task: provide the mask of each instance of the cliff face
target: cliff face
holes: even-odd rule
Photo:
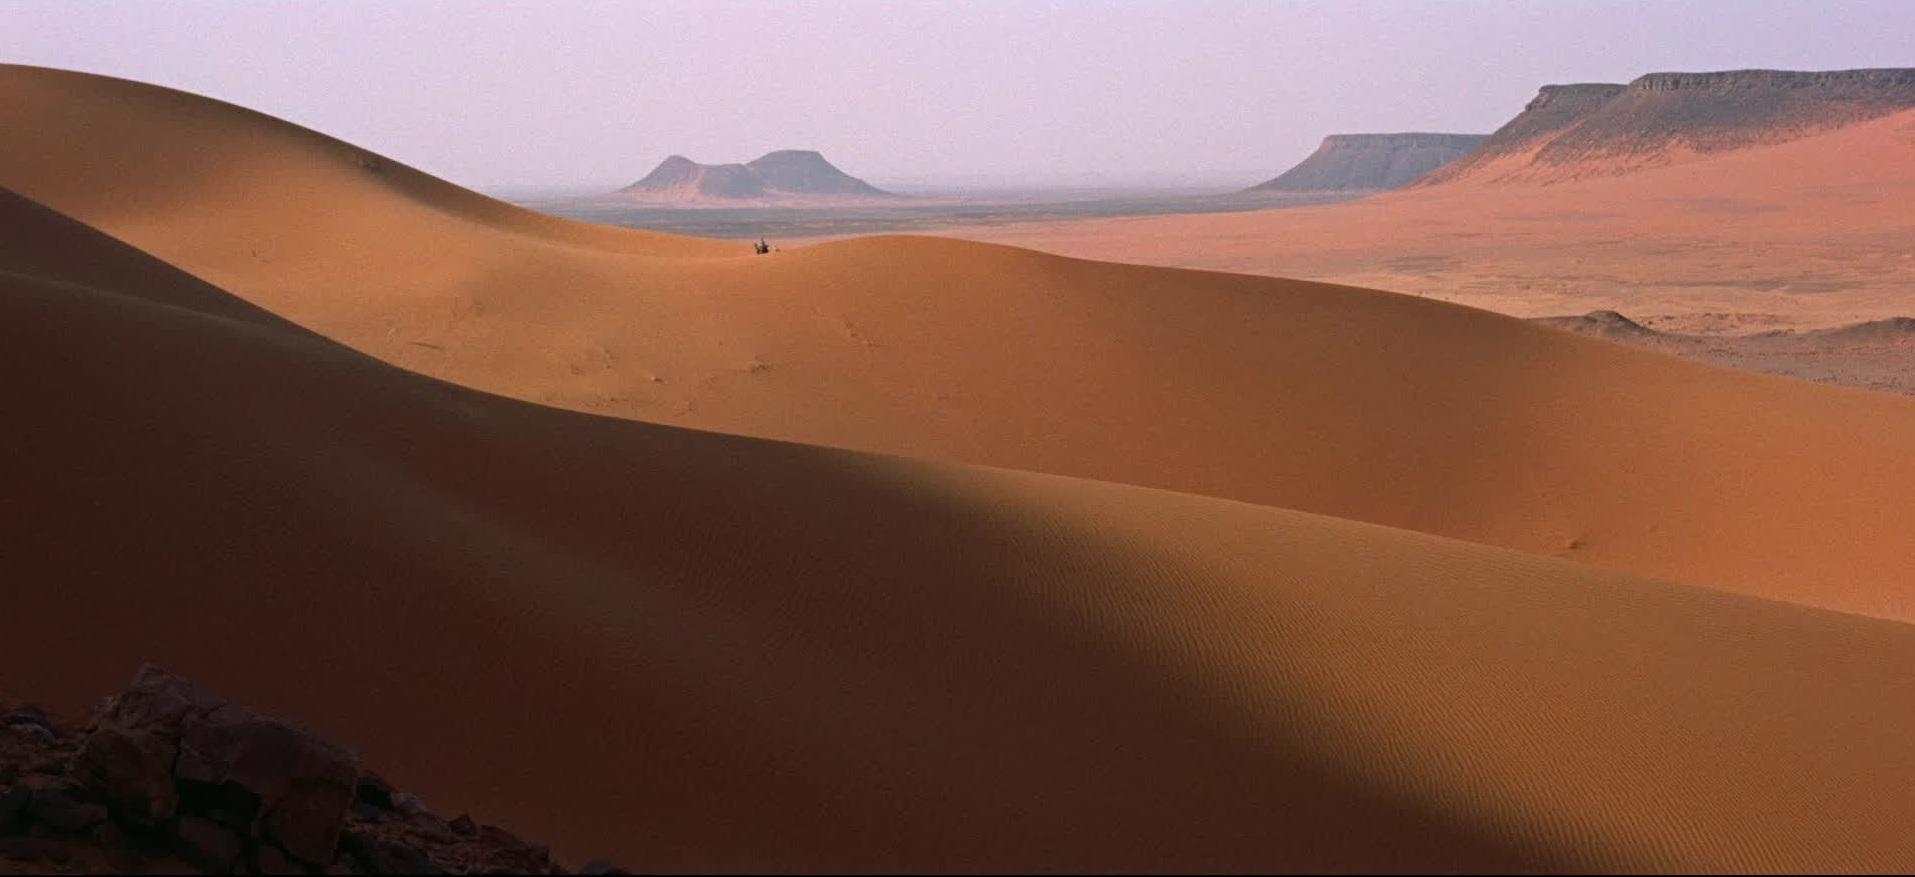
[[[1628,89],[1623,84],[1585,83],[1543,86],[1535,99],[1525,106],[1524,111],[1492,135],[1489,141],[1494,145],[1528,142],[1540,137],[1550,136],[1576,124]]]
[[[1395,188],[1408,183],[1465,154],[1485,139],[1483,135],[1415,132],[1386,134],[1344,134],[1327,136],[1314,154],[1281,175],[1248,190],[1294,192],[1372,190]]]
[[[1757,69],[1695,73],[1668,72],[1647,74],[1634,81],[1628,88],[1640,91],[1708,91],[1721,92],[1766,89],[1830,89],[1858,95],[1889,93],[1915,87],[1915,68],[1871,68],[1839,71],[1790,71]]]
[[[1416,182],[1420,186],[1466,180],[1476,182],[1547,182],[1627,172],[1705,154],[1789,140],[1915,107],[1915,68],[1809,72],[1764,70],[1647,74],[1626,85],[1588,84],[1544,87],[1524,111],[1492,135],[1477,151]]]
[[[642,180],[620,190],[620,194],[637,199],[686,202],[690,201],[761,200],[793,201],[808,198],[883,198],[891,195],[841,171],[816,151],[784,150],[771,152],[749,163],[703,165],[677,154],[668,158]]]

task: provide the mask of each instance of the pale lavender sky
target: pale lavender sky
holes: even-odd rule
[[[629,183],[671,152],[707,162],[747,160],[773,148],[817,148],[849,173],[870,177],[1246,171],[1270,175],[1306,155],[1325,133],[1416,130],[1488,132],[1510,117],[1545,83],[1627,80],[1649,71],[1761,67],[1811,69],[1915,65],[1915,0],[1871,2],[1287,2],[703,2],[682,4],[581,2],[116,2],[0,0],[0,61],[79,69],[154,82],[217,97],[298,122],[468,185],[483,187]]]

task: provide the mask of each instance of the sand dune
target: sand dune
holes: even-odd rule
[[[1321,284],[1085,262],[1009,248],[927,238],[862,238],[754,258],[734,245],[560,223],[492,204],[379,159],[372,174],[357,150],[254,114],[148,86],[14,66],[0,75],[0,115],[15,121],[0,148],[0,180],[295,322],[393,363],[478,388],[571,408],[740,434],[1166,488],[1395,526],[1628,571],[1861,613],[1907,619],[1915,562],[1903,539],[1915,517],[1914,402],[1716,370],[1433,301]]]
[[[0,115],[10,123],[1,147],[8,186],[125,229],[165,229],[182,242],[206,236],[214,222],[258,225],[243,256],[265,264],[276,260],[275,243],[297,240],[304,246],[338,245],[346,257],[356,243],[387,236],[388,247],[409,246],[414,260],[479,259],[486,232],[503,233],[556,248],[579,247],[637,255],[722,255],[734,248],[700,239],[602,227],[538,214],[474,193],[335,139],[232,105],[155,86],[43,68],[0,64]],[[193,220],[180,209],[190,203],[220,208],[220,215]],[[205,248],[217,251],[222,245],[207,239]],[[30,132],[27,124],[50,126]]]
[[[1202,497],[1039,475],[921,463],[592,417],[488,396],[399,371],[265,316],[60,215],[10,196],[0,209],[0,403],[23,428],[0,432],[6,642],[12,655],[61,655],[0,666],[6,691],[53,700],[117,683],[130,662],[155,660],[364,747],[365,761],[449,810],[466,809],[556,842],[573,859],[605,854],[638,868],[1904,869],[1915,861],[1900,815],[1915,804],[1915,766],[1899,756],[1915,704],[1905,683],[1915,628],[1651,580],[1441,538]]]

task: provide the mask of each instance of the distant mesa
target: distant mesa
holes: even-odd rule
[[[1791,140],[1915,107],[1915,67],[1812,72],[1765,70],[1646,74],[1627,84],[1546,85],[1524,110],[1468,155],[1415,182],[1418,187],[1459,182],[1557,182],[1586,177],[1612,175],[1675,162],[1699,155]]]
[[[672,155],[641,180],[618,191],[618,195],[634,200],[676,203],[717,202],[751,202],[784,203],[811,201],[833,202],[893,198],[898,197],[842,172],[815,150],[782,150],[771,152],[751,162],[712,165],[700,164],[680,155]]]
[[[1247,190],[1253,192],[1345,192],[1392,189],[1409,183],[1466,154],[1487,138],[1484,134],[1415,133],[1327,135],[1314,153],[1281,175]]]

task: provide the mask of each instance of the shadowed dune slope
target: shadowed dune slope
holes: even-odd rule
[[[448,810],[466,809],[555,842],[569,859],[605,854],[642,869],[1006,868],[1153,869],[1904,869],[1915,865],[1915,843],[1899,816],[1915,806],[1915,764],[1901,757],[1915,702],[1905,683],[1915,632],[1905,625],[1648,580],[1452,540],[1222,500],[1051,476],[932,464],[649,425],[532,406],[411,375],[275,321],[59,215],[9,195],[1,206],[0,293],[0,402],[18,427],[1,432],[0,638],[8,647],[0,688],[67,707],[150,659],[364,747],[365,762]]]
[[[480,197],[422,177],[400,186],[355,164],[347,147],[237,109],[159,89],[76,74],[17,67],[0,70],[0,180],[295,322],[390,362],[469,386],[575,409],[747,435],[1160,487],[1367,521],[1844,610],[1908,618],[1915,561],[1903,538],[1915,521],[1915,402],[1717,370],[1442,303],[1324,284],[1076,261],[1023,250],[940,239],[879,236],[761,256],[707,257],[716,243],[565,224],[549,234],[486,218],[484,208],[447,213],[430,203]]]

